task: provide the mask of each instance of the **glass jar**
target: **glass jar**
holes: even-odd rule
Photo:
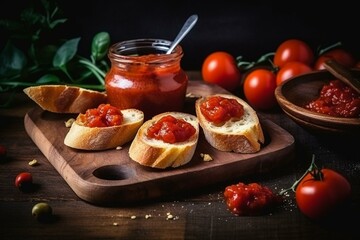
[[[181,111],[184,105],[188,81],[188,77],[181,67],[180,62],[183,55],[182,47],[179,44],[170,55],[166,53],[170,46],[171,42],[166,40],[158,39],[136,39],[117,43],[111,46],[109,50],[108,56],[111,62],[111,67],[105,78],[105,87],[109,103],[121,109],[135,108],[143,111],[146,119],[148,119],[157,114],[168,111]]]

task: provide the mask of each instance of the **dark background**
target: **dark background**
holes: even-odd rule
[[[279,44],[283,41],[290,38],[297,38],[306,41],[316,52],[317,48],[331,45],[339,41],[359,59],[360,46],[359,41],[359,11],[357,7],[349,3],[342,1],[335,4],[327,3],[320,6],[313,6],[308,3],[299,1],[289,1],[285,3],[253,1],[214,1],[214,3],[195,1],[111,1],[102,0],[74,1],[64,0],[57,3],[62,12],[64,17],[68,18],[67,22],[58,27],[52,37],[71,39],[69,38],[82,37],[79,47],[80,55],[89,56],[92,37],[98,32],[105,31],[110,33],[112,43],[137,38],[159,38],[172,40],[190,15],[198,13],[199,19],[196,25],[181,43],[185,53],[181,64],[185,70],[199,70],[206,56],[212,52],[221,50],[230,52],[234,57],[242,55],[245,60],[252,61],[256,60],[265,53],[274,52]],[[32,4],[39,5],[39,1],[27,1],[14,0],[0,2],[0,18],[18,18],[20,11]],[[6,38],[6,33],[1,29],[1,49]],[[322,3],[312,2],[318,5]]]

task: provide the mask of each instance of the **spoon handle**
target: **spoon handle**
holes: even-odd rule
[[[166,54],[170,54],[173,50],[178,44],[186,35],[192,28],[194,26],[198,19],[198,17],[195,13],[194,15],[191,15],[184,24],[180,31],[174,40],[166,53]]]
[[[340,80],[346,83],[358,93],[360,94],[360,81],[353,75],[351,71],[342,65],[335,61],[330,59],[331,60],[327,60],[324,64],[324,67],[331,73]]]

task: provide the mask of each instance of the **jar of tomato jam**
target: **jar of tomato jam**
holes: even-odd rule
[[[115,44],[110,47],[108,55],[111,62],[111,67],[105,78],[105,87],[109,103],[121,109],[135,108],[143,111],[146,119],[148,119],[157,114],[168,111],[180,111],[183,109],[188,81],[188,77],[181,67],[180,63],[183,56],[183,51],[181,46],[179,45],[173,50],[171,54],[165,54],[170,46],[171,42],[166,40],[158,39],[136,39],[120,42]]]

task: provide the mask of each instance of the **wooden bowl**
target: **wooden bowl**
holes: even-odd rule
[[[322,86],[332,80],[336,79],[331,73],[325,70],[322,70],[300,75],[292,78],[284,82],[276,88],[275,93],[276,98],[280,106],[287,115],[297,123],[302,126],[309,129],[329,133],[334,133],[357,134],[360,132],[360,118],[353,118],[335,117],[324,114],[314,112],[304,108],[307,103],[317,98],[318,98]],[[360,70],[353,69],[351,72],[358,77],[360,76]]]

